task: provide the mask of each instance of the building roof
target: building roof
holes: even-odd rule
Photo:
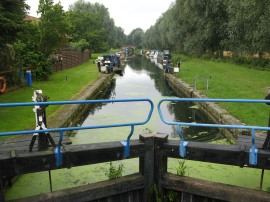
[[[39,18],[28,15],[26,15],[25,20],[37,22],[41,21],[40,20]]]

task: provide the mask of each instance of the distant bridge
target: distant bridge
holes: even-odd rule
[[[136,47],[137,46],[133,45],[126,44],[121,47],[123,48],[131,48],[136,49]]]

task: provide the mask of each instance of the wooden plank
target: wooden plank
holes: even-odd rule
[[[186,155],[185,159],[206,162],[216,163],[230,165],[241,166],[247,166],[251,167],[258,168],[270,169],[270,162],[269,158],[270,154],[270,150],[265,150],[259,149],[258,154],[258,161],[257,165],[249,165],[249,156],[250,148],[242,145],[227,145],[213,144],[198,142],[190,142],[186,147]],[[180,142],[178,141],[170,140],[164,144],[164,152],[167,157],[177,158],[181,158],[179,154],[179,146]]]
[[[208,197],[213,199],[217,199],[226,201],[249,202],[259,201],[262,202],[270,202],[270,192],[264,192],[256,190],[238,187],[237,186],[229,185],[197,179],[188,177],[184,177],[168,173],[163,176],[163,188],[176,191],[189,193]]]
[[[32,135],[25,135],[21,136],[8,139],[4,141],[0,141],[0,153],[1,151],[12,150],[29,150],[29,146],[32,138]],[[64,134],[63,137],[62,144],[70,144],[72,143],[70,139],[67,134]],[[59,133],[51,133],[51,135],[55,143],[58,144],[59,140]],[[38,138],[37,138],[34,145],[33,149],[36,150],[37,150],[38,144]],[[51,146],[50,143],[49,146]]]
[[[30,141],[31,141],[32,137],[32,135],[30,134],[28,135],[24,135],[16,137],[11,138],[3,141],[0,141],[0,148],[2,145],[9,144],[17,144],[15,143],[21,144],[25,144]],[[57,142],[58,142],[59,138],[59,133],[50,133],[52,138]],[[69,144],[71,143],[71,141],[68,136],[67,133],[64,132],[63,137],[63,141],[67,141],[70,142],[66,144]]]
[[[154,181],[154,136],[151,134],[142,134],[141,136],[140,134],[140,139],[145,145],[146,150],[144,156],[139,158],[139,172],[143,175],[145,180],[145,184],[142,198],[143,200],[141,201],[147,201],[147,196],[148,198],[149,193],[153,187]]]
[[[61,168],[68,168],[76,166],[86,165],[104,162],[114,161],[124,159],[124,149],[123,145],[119,142],[109,142],[107,143],[101,143],[78,145],[67,145],[62,148],[63,154],[63,163]],[[0,156],[0,176],[12,176],[22,174],[34,172],[45,171],[49,170],[58,169],[55,164],[55,155],[51,149],[43,151],[36,151],[32,152],[21,150],[20,151],[14,150],[15,155],[11,156],[11,151],[3,151],[3,155]],[[142,157],[145,153],[145,145],[138,140],[131,140],[130,143],[130,158]]]
[[[252,147],[251,146],[252,139],[251,136],[242,136],[244,135],[240,136],[239,137],[237,140],[237,144],[240,145],[247,145],[248,147]],[[265,140],[265,138],[259,137],[255,137],[255,144],[257,148],[262,148],[263,144]]]
[[[124,194],[131,191],[141,190],[144,186],[144,179],[142,175],[138,174],[135,174],[123,177],[112,180],[109,180],[92,184],[77,187],[73,188],[69,188],[64,190],[57,191],[50,193],[46,193],[21,199],[9,201],[12,202],[26,202],[30,201],[41,202],[50,202],[61,201],[70,202],[77,201],[75,202],[91,201],[108,197],[118,195]],[[140,200],[131,200],[134,201],[142,201]]]

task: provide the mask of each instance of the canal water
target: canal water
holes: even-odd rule
[[[168,85],[164,77],[162,67],[158,66],[154,61],[141,57],[135,57],[129,59],[121,76],[116,74],[113,80],[106,91],[102,92],[102,96],[97,99],[117,99],[140,98],[148,98],[152,100],[155,106],[152,117],[147,124],[140,126],[135,126],[134,133],[131,139],[137,139],[141,133],[163,133],[168,134],[170,138],[178,140],[176,127],[164,124],[161,120],[158,113],[157,104],[161,99],[169,97],[178,97]],[[146,119],[150,109],[149,103],[145,102],[115,103],[108,103],[96,104],[89,112],[89,116],[80,124],[84,126],[95,125],[120,124],[136,122],[142,122]],[[52,181],[51,185],[53,191],[84,185],[107,179],[106,173],[109,168],[109,163],[102,163],[100,164],[76,167],[69,169],[61,169],[51,171]],[[42,193],[50,192],[49,172],[41,172],[39,173],[27,174],[19,177],[14,185],[6,192],[6,199],[12,199],[25,197]],[[71,138],[73,144],[81,144],[114,141],[121,141],[126,139],[130,132],[130,127],[117,127],[106,129],[93,129],[80,131]],[[162,111],[164,116],[167,121],[203,122],[206,120],[201,120],[194,112],[193,104],[180,102],[176,103],[163,102],[162,107]],[[202,141],[224,141],[225,138],[216,130],[195,127],[195,128],[187,127],[182,130],[185,140]],[[123,175],[126,175],[138,172],[139,168],[139,163],[138,159],[130,159],[113,163],[114,166],[124,165]]]
[[[132,138],[138,139],[139,134],[146,133],[164,133],[169,135],[169,138],[179,138],[176,126],[168,125],[162,122],[159,116],[157,107],[159,100],[170,97],[178,97],[175,93],[168,85],[164,77],[164,70],[156,61],[147,59],[142,57],[133,57],[135,58],[130,58],[125,67],[124,72],[120,75],[116,74],[112,82],[107,91],[103,93],[99,99],[117,99],[140,98],[148,98],[152,100],[155,107],[151,119],[147,124],[140,126],[136,126]],[[150,109],[148,102],[128,103],[124,103],[110,103],[98,104],[90,111],[88,116],[82,124],[82,126],[87,126],[113,124],[120,124],[136,122],[142,122],[146,119]],[[126,139],[130,131],[130,127],[102,129],[95,129],[80,131],[72,138],[73,144],[80,144],[110,141],[120,141]],[[191,103],[180,102],[176,103],[168,102],[163,102],[161,107],[164,118],[168,121],[197,122],[206,122],[206,120],[201,120],[196,114],[197,108]],[[182,129],[184,137],[188,140],[208,142],[211,141],[223,140],[224,138],[217,129],[212,129],[201,127],[186,127]]]

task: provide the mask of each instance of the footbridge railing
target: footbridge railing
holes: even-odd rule
[[[251,139],[252,145],[250,149],[249,158],[249,163],[252,165],[257,165],[258,149],[256,148],[255,141],[255,131],[258,130],[263,130],[265,131],[270,130],[270,127],[255,126],[239,125],[230,125],[216,124],[194,123],[181,122],[169,121],[165,120],[161,109],[161,104],[166,101],[169,102],[223,102],[244,103],[270,103],[270,100],[263,100],[241,99],[215,99],[195,98],[165,98],[167,99],[162,99],[158,104],[158,109],[160,117],[165,124],[172,125],[176,125],[177,127],[178,134],[179,136],[181,141],[179,146],[179,150],[180,156],[184,158],[186,155],[186,147],[189,143],[190,142],[184,140],[182,133],[181,127],[184,126],[205,127],[221,128],[225,128],[246,129],[251,130],[252,134]]]
[[[150,119],[154,108],[153,102],[149,99],[145,98],[139,99],[122,99],[104,100],[88,100],[66,101],[44,102],[37,102],[15,103],[8,103],[0,104],[0,108],[7,107],[14,107],[31,106],[35,106],[44,107],[50,105],[62,105],[81,104],[85,104],[108,103],[116,103],[139,102],[147,102],[151,105],[147,116],[145,121],[114,124],[87,126],[74,127],[54,128],[46,128],[42,122],[38,130],[29,130],[10,132],[0,132],[0,136],[26,135],[32,134],[36,135],[40,133],[44,133],[59,132],[60,136],[59,137],[59,141],[56,147],[56,144],[54,150],[56,160],[56,165],[59,166],[62,164],[61,145],[62,140],[64,131],[74,131],[90,129],[110,128],[115,127],[123,127],[130,126],[131,130],[126,140],[120,142],[124,147],[124,156],[125,158],[129,157],[130,149],[130,139],[133,134],[135,126],[142,125],[146,124]],[[37,116],[37,119],[42,118],[41,116]]]

